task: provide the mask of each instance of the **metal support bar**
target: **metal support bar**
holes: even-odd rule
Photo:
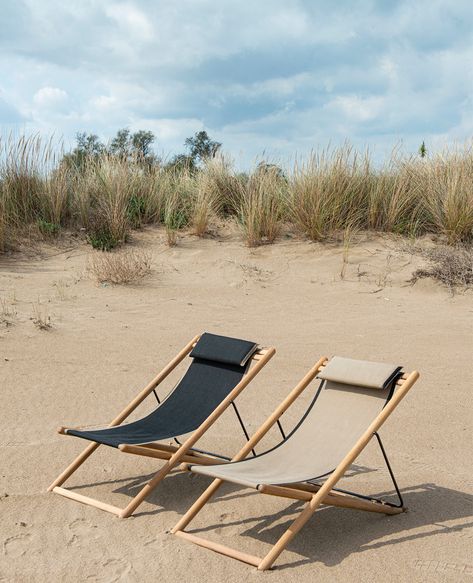
[[[390,504],[395,507],[404,507],[404,503],[396,480],[388,458],[380,436],[376,431],[374,434],[376,437],[384,459],[389,473],[396,491],[399,501],[399,505]]]
[[[239,422],[247,441],[249,441],[250,437],[247,431],[239,412],[237,407],[234,401],[232,401],[232,405]],[[256,456],[256,453],[253,447],[251,451],[253,454],[253,456]]]
[[[331,488],[335,491],[353,496],[362,499],[383,504],[395,508],[404,508],[404,502],[397,483],[388,458],[380,437],[378,433],[374,432],[375,435],[384,459],[390,476],[394,486],[397,496],[399,500],[399,504],[396,504],[382,500],[377,498],[364,495],[340,488]],[[320,486],[322,485],[314,481],[309,481],[309,483]]]
[[[277,424],[283,439],[284,441],[286,438],[286,436],[281,423],[279,419],[277,420]]]
[[[245,437],[248,442],[250,437],[239,412],[235,402],[232,401],[232,405],[236,415]],[[195,448],[191,448],[195,451],[206,455],[210,455],[219,458],[223,460],[229,461],[232,459],[229,457],[202,450]],[[181,445],[181,442],[175,436],[174,441],[179,445]],[[256,452],[253,448],[252,451],[253,455],[256,456]]]

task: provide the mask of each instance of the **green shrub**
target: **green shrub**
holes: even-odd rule
[[[109,251],[118,246],[120,242],[110,231],[105,228],[102,228],[92,232],[87,235],[87,240],[91,245],[95,249],[103,251]]]
[[[48,237],[56,237],[59,233],[60,229],[60,225],[53,223],[47,221],[43,219],[38,219],[38,227],[42,235]]]

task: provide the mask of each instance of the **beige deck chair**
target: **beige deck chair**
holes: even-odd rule
[[[173,529],[174,534],[202,546],[255,566],[260,570],[267,570],[321,504],[392,514],[404,511],[403,503],[383,447],[377,432],[420,375],[415,371],[408,375],[402,374],[401,367],[335,357],[328,362],[324,357],[315,365],[233,459],[230,464],[202,468],[184,463],[181,468],[216,478]],[[271,495],[306,501],[307,505],[298,517],[288,528],[264,558],[256,557],[198,537],[184,530],[191,521],[225,480]],[[399,506],[386,502],[335,489],[336,485],[374,435],[377,437],[401,502]],[[253,458],[244,458],[316,376],[321,382],[314,399],[296,428],[278,446]],[[321,484],[313,483],[322,478],[326,480]]]
[[[226,458],[220,454],[205,452],[193,446],[231,404],[245,435],[249,438],[234,400],[274,355],[275,348],[262,349],[254,342],[205,333],[192,339],[112,422],[109,426],[93,429],[59,428],[59,433],[87,440],[92,442],[60,475],[50,486],[49,490],[61,495],[115,514],[122,518],[128,518],[168,473],[180,463],[187,461],[198,464],[221,464]],[[125,508],[119,508],[80,494],[61,486],[101,444],[115,448],[120,452],[155,458],[165,461],[164,465],[138,493]],[[167,397],[161,403],[155,389],[188,354],[191,358],[191,363],[187,371]],[[122,423],[152,391],[158,402],[157,408],[144,417],[128,424]],[[182,444],[178,436],[191,434]],[[176,446],[160,442],[174,439]]]

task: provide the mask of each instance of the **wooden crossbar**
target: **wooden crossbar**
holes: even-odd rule
[[[52,491],[56,493],[68,498],[106,511],[120,516],[121,508],[99,501],[90,497],[79,494],[75,492],[62,487],[56,486]]]
[[[122,444],[118,448],[121,452],[165,460],[169,460],[173,454],[171,451],[156,449],[134,445]],[[190,453],[183,456],[182,460],[189,463],[193,463],[201,465],[214,465],[221,464],[222,460],[208,456],[202,456],[204,455],[197,456]]]
[[[364,500],[338,492],[330,491],[323,499],[322,504],[337,507],[347,508],[385,514],[392,515],[402,513],[403,509],[388,505],[381,502]],[[301,488],[283,486],[267,485],[259,485],[258,489],[261,493],[293,499],[305,501],[311,501],[315,493],[322,486],[320,486],[312,493]]]
[[[174,534],[180,537],[200,546],[228,556],[256,567],[260,564],[261,558],[231,548],[222,544],[207,540],[184,531],[179,531]]]

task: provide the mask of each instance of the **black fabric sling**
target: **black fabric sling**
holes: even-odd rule
[[[240,381],[245,373],[250,359],[257,348],[257,343],[212,334],[204,333],[195,346],[190,355],[193,361],[186,373],[172,392],[157,408],[144,418],[124,425],[92,430],[83,430],[67,429],[67,434],[114,447],[124,444],[144,444],[185,434],[195,430],[225,398]]]

